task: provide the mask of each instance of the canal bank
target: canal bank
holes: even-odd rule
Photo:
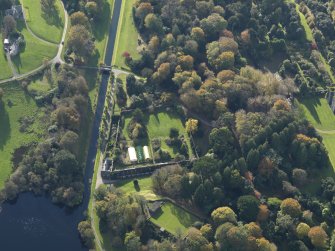
[[[81,243],[77,229],[77,224],[84,219],[84,214],[87,209],[90,196],[90,180],[93,176],[95,159],[97,151],[100,122],[102,117],[105,99],[109,78],[109,74],[102,74],[97,103],[87,155],[87,160],[84,179],[85,186],[83,202],[81,205],[71,210],[63,207],[59,207],[52,204],[50,199],[45,197],[36,197],[30,193],[21,194],[15,202],[3,204],[0,216],[0,234],[1,250],[20,251],[24,250],[45,251],[76,251],[87,250]],[[110,65],[112,60],[122,0],[115,0],[111,23],[109,29],[109,36],[104,61],[105,65]]]

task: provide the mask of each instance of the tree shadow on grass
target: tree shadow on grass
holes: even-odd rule
[[[42,17],[46,22],[48,25],[52,25],[58,27],[62,27],[63,25],[63,24],[62,20],[60,16],[60,12],[61,10],[56,5],[54,9],[50,9],[48,12],[42,13]]]
[[[315,121],[319,124],[321,124],[321,122],[316,109],[317,106],[321,106],[321,104],[320,99],[316,98],[309,98],[311,99],[301,100],[301,102],[308,110],[312,116]]]
[[[4,146],[9,139],[11,130],[9,116],[7,111],[5,108],[4,102],[2,101],[0,101],[0,150],[3,150]]]
[[[102,12],[100,17],[99,20],[95,21],[93,26],[92,29],[94,36],[98,41],[102,41],[108,31],[109,21],[110,23],[111,17],[110,4],[106,1],[104,4],[103,8],[103,12]]]
[[[181,224],[186,228],[190,227],[194,222],[195,220],[193,216],[180,207],[171,203],[170,206],[172,215],[173,213],[180,223]]]

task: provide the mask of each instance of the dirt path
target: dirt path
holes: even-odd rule
[[[12,71],[13,77],[11,78],[14,78],[18,76],[18,74],[14,66],[9,53],[6,53],[6,57],[9,65]]]
[[[323,130],[316,128],[316,131],[320,133],[327,134],[331,134],[329,135],[335,134],[335,130]]]

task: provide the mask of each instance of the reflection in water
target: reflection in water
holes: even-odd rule
[[[77,227],[78,222],[83,219],[82,213],[82,208],[80,207],[70,212],[51,203],[50,199],[43,197],[34,197],[31,193],[26,193],[19,196],[18,200],[12,204],[7,203],[2,206],[2,210],[0,214],[0,236],[1,250],[8,251],[20,251],[24,250],[41,251],[82,251],[87,250],[82,245],[78,236]]]

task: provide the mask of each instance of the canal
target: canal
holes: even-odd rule
[[[102,116],[109,77],[109,74],[103,74],[101,80],[97,104],[87,156],[87,160],[84,179],[85,187],[83,203],[79,206],[71,210],[64,207],[59,207],[52,204],[50,199],[45,197],[36,197],[29,193],[21,194],[15,202],[3,204],[0,215],[0,250],[9,251],[20,251],[24,250],[31,251],[82,251],[87,250],[81,243],[77,229],[77,225],[84,217],[85,210],[87,210],[90,194],[90,185],[89,180],[92,178],[94,170],[94,163],[97,150],[99,131],[99,127]],[[112,18],[109,33],[109,37],[104,60],[105,65],[111,65],[118,24],[122,0],[115,0]]]

